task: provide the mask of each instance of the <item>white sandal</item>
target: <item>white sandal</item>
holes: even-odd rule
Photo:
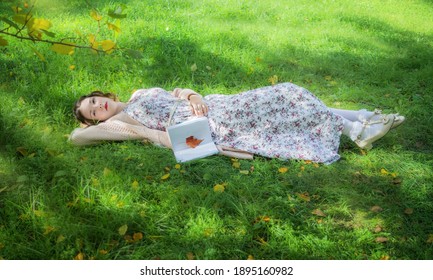
[[[387,134],[394,124],[395,116],[394,114],[382,115],[379,110],[375,111],[375,115],[368,119],[362,122],[362,127],[361,131],[357,137],[354,141],[360,148],[370,150],[372,147],[372,143],[381,138],[386,134]],[[368,129],[379,125],[383,127],[375,133],[366,133]],[[371,119],[380,113],[381,118],[374,120]],[[374,128],[377,129],[377,127]]]

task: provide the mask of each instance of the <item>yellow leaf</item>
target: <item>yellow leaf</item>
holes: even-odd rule
[[[433,243],[433,234],[429,234],[428,238],[426,242],[429,243]]]
[[[137,189],[139,186],[139,184],[137,180],[134,180],[132,184],[131,185],[133,189]]]
[[[55,227],[51,226],[45,226],[45,230],[43,234],[45,235],[49,235],[48,234],[55,230]]]
[[[96,36],[92,34],[91,34],[87,37],[89,38],[89,42],[91,46],[91,47],[95,53],[99,46],[99,44],[96,40]]]
[[[220,184],[218,184],[213,187],[214,192],[221,193],[225,191],[225,189],[224,185]]]
[[[168,173],[164,175],[161,177],[161,180],[167,180],[170,176],[170,174]]]
[[[74,46],[58,44],[53,44],[51,48],[51,49],[57,53],[66,55],[70,55],[74,53],[75,46],[74,48]]]
[[[84,260],[84,254],[80,252],[80,253],[77,254],[74,258],[74,260]]]
[[[23,156],[25,157],[26,156],[29,154],[27,149],[23,147],[19,147],[16,149],[18,153],[19,153]]]
[[[124,235],[125,235],[128,229],[128,226],[125,224],[118,228],[118,231],[119,235],[123,236]]]
[[[180,164],[176,164],[175,167],[175,169],[180,169],[181,167],[181,165]]]
[[[274,84],[278,83],[278,76],[276,75],[274,75],[267,80],[273,85],[276,85]]]
[[[108,54],[112,53],[114,50],[116,45],[113,41],[109,40],[105,40],[100,42],[101,45],[103,50]]]
[[[248,175],[249,173],[249,171],[247,170],[241,170],[239,171],[241,174]]]
[[[59,235],[56,241],[56,243],[60,243],[64,241],[66,239],[65,236],[61,235]]]
[[[254,260],[254,256],[252,255],[248,255],[247,260]]]
[[[70,70],[74,70],[76,66],[74,65],[70,65],[69,68]]]
[[[240,168],[240,162],[236,161],[237,162],[233,162],[232,165],[234,168]]]
[[[90,16],[95,20],[98,21],[102,20],[102,16],[95,10],[93,10],[90,12]]]
[[[381,174],[384,175],[388,175],[389,173],[386,169],[382,168],[380,171]]]
[[[196,63],[194,63],[191,67],[191,71],[193,72],[197,71],[198,68]]]
[[[414,211],[413,208],[406,208],[404,212],[405,214],[409,215],[413,214]]]
[[[278,170],[279,173],[286,173],[288,170],[288,168],[286,167],[280,167]]]
[[[188,252],[186,256],[188,260],[194,260],[195,257],[193,253],[192,252]]]
[[[44,19],[32,18],[27,24],[28,30],[29,28],[29,33],[32,33],[33,31],[48,30],[52,25],[50,21]]]
[[[325,213],[319,209],[316,209],[311,212],[311,213],[317,216],[321,217],[325,217],[326,215],[327,214],[323,214]]]
[[[297,197],[306,202],[309,202],[311,199],[308,193],[296,193]]]
[[[117,26],[113,24],[108,22],[107,25],[109,30],[113,30],[114,32],[119,33],[121,32],[121,29]]]
[[[98,251],[100,255],[104,255],[108,254],[108,251],[103,249],[101,249]]]
[[[110,175],[111,174],[111,170],[105,167],[103,171],[103,175],[106,176]]]
[[[138,233],[134,233],[132,238],[134,238],[132,239],[136,242],[142,239],[143,238],[143,234],[140,232],[136,232]]]

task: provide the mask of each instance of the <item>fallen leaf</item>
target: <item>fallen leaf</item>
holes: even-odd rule
[[[123,236],[124,235],[126,234],[128,228],[127,224],[125,224],[118,228],[118,231],[119,235]]]
[[[74,258],[74,260],[84,260],[84,254],[80,252],[80,253],[77,254]]]
[[[241,170],[239,171],[241,174],[248,175],[249,173],[249,171],[247,170]]]
[[[168,173],[164,175],[161,177],[161,180],[167,180],[170,176],[170,174]]]
[[[384,243],[388,242],[389,239],[385,237],[377,237],[375,240],[375,242],[380,243]]]
[[[140,241],[142,238],[143,240],[143,234],[141,232],[137,232],[135,233],[134,233],[132,237],[135,242]]]
[[[190,260],[194,260],[195,259],[195,255],[191,252],[188,252],[186,255],[187,259]]]
[[[134,180],[131,185],[133,189],[138,189],[139,185],[138,181],[136,180]]]
[[[409,215],[413,214],[414,211],[413,208],[406,208],[404,211],[405,214]]]
[[[252,255],[248,255],[247,260],[254,260],[254,256]]]
[[[373,231],[376,233],[378,233],[382,231],[383,230],[381,226],[379,225],[377,225],[374,229]]]
[[[288,168],[286,167],[280,167],[278,170],[279,173],[286,173],[288,170]]]
[[[377,213],[382,211],[383,210],[380,206],[374,205],[376,206],[371,207],[370,211]]]
[[[296,194],[298,197],[299,198],[304,201],[307,202],[309,202],[311,199],[308,193],[296,193]]]
[[[388,175],[389,173],[386,169],[382,168],[380,171],[381,174],[384,175]]]
[[[200,145],[200,143],[204,140],[202,139],[197,139],[193,136],[190,136],[186,138],[186,142],[187,146],[189,146],[191,148],[195,148]]]
[[[326,215],[324,212],[319,209],[316,209],[311,212],[311,213],[317,216],[321,217],[325,217]]]
[[[380,260],[388,260],[391,258],[387,255],[382,255],[384,256],[381,256]]]
[[[180,169],[181,167],[181,165],[180,164],[176,164],[175,167],[175,169]]]
[[[220,184],[218,184],[213,187],[214,192],[219,193],[221,193],[225,191],[225,189],[224,185]]]
[[[426,242],[429,243],[433,243],[433,234],[429,234],[428,238]]]
[[[192,72],[198,71],[197,70],[198,68],[196,63],[192,64],[194,65],[190,65],[192,66],[190,68]]]
[[[239,169],[240,167],[240,162],[236,161],[232,163],[232,166],[235,168]]]
[[[65,236],[61,235],[60,234],[57,238],[56,243],[60,243],[64,241],[66,239]]]

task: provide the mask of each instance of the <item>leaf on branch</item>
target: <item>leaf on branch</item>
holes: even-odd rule
[[[96,36],[92,34],[90,34],[89,37],[89,43],[91,44],[91,48],[95,51],[98,50],[99,44],[100,43],[96,41]]]
[[[66,55],[70,55],[74,53],[74,46],[58,44],[52,44],[54,45],[50,48],[57,53]]]
[[[43,30],[48,30],[52,25],[50,21],[43,19],[33,18],[28,22],[27,27],[29,29],[29,33],[31,33],[33,31],[37,31],[39,32]]]
[[[90,12],[90,16],[97,21],[98,21],[102,20],[102,16],[95,10],[93,10]]]
[[[13,21],[19,24],[24,26],[25,25],[26,25],[29,20],[30,20],[32,16],[27,14],[17,14],[12,17]]]
[[[46,61],[44,56],[37,50],[34,48],[32,48],[33,52],[37,55],[35,56],[38,56],[40,60],[44,62]]]
[[[109,30],[113,30],[114,32],[119,33],[121,32],[121,29],[117,26],[114,24],[107,22],[107,25]]]
[[[122,19],[127,17],[127,15],[122,13],[126,7],[125,5],[121,5],[117,7],[115,8],[117,9],[110,9],[108,12],[108,16],[109,16],[116,19]]]
[[[14,29],[19,29],[19,26],[17,25],[12,21],[6,18],[2,17],[0,17],[0,20],[6,23],[10,26],[16,28]]]
[[[0,46],[7,46],[8,45],[8,41],[7,41],[1,37],[0,38]]]
[[[109,40],[103,40],[105,41],[101,41],[100,44],[102,47],[103,51],[107,53],[108,54],[112,53],[114,50],[116,45],[113,41]]]
[[[52,38],[56,37],[55,36],[55,33],[42,29],[40,30],[46,35]]]

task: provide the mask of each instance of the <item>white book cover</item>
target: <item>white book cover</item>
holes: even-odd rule
[[[178,162],[184,162],[209,156],[219,152],[215,144],[212,139],[207,117],[198,117],[179,124],[168,127],[167,131],[169,135],[175,157]]]

